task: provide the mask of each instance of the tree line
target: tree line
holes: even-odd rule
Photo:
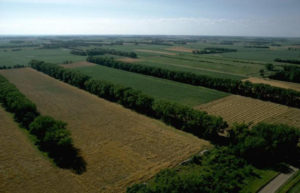
[[[198,111],[188,107],[174,103],[164,101],[156,100],[153,98],[144,94],[140,91],[132,89],[132,88],[114,84],[105,81],[92,79],[85,75],[71,69],[66,69],[57,65],[45,63],[41,61],[31,61],[30,64],[32,67],[53,77],[78,87],[105,99],[121,104],[126,107],[155,118],[160,119],[166,123],[171,125],[178,129],[191,133],[199,137],[210,139],[218,139],[218,133],[223,131],[227,127],[227,123],[220,117],[213,116],[209,115],[205,112]]]
[[[114,68],[123,70],[166,79],[198,86],[201,86],[243,96],[250,97],[273,102],[294,107],[300,108],[300,92],[289,89],[280,88],[265,84],[260,84],[252,83],[248,81],[244,81],[236,80],[225,78],[218,78],[210,77],[205,75],[201,75],[189,72],[176,71],[162,68],[137,64],[126,63],[121,61],[117,61],[112,58],[108,57],[88,57],[87,61],[101,65]]]
[[[234,52],[238,51],[236,49],[222,48],[205,48],[202,50],[193,50],[193,52],[191,53],[196,54],[209,54],[224,53],[230,52]]]
[[[159,173],[152,179],[146,183],[136,184],[127,188],[127,193],[178,193],[182,192],[189,193],[221,193],[225,192],[238,193],[243,188],[247,187],[247,180],[260,177],[256,172],[255,167],[266,168],[271,168],[280,163],[298,159],[300,154],[299,149],[297,145],[300,135],[299,129],[285,125],[279,124],[280,125],[273,124],[259,123],[250,129],[249,125],[241,124],[234,125],[229,131],[227,146],[218,146],[207,152],[202,156],[195,156],[187,163],[183,166],[179,166],[179,168],[169,169],[164,170]]]
[[[3,69],[8,69],[19,68],[23,68],[27,66],[23,65],[17,64],[18,65],[9,66],[5,66],[7,65],[0,66],[0,70]]]
[[[64,168],[72,169],[78,173],[81,173],[85,171],[85,163],[83,159],[79,156],[79,150],[74,147],[72,139],[70,133],[66,128],[66,123],[56,120],[51,117],[47,116],[42,116],[37,110],[36,105],[24,96],[14,85],[10,83],[7,79],[0,75],[0,102],[5,109],[9,112],[13,113],[15,121],[19,123],[24,128],[28,130],[31,135],[35,136],[35,143],[41,151],[47,152],[48,156],[53,159],[57,166]]]
[[[273,61],[277,62],[286,63],[296,64],[300,64],[300,60],[287,59],[283,59],[277,58]]]
[[[278,70],[274,73],[269,76],[269,78],[279,80],[293,82],[300,83],[300,68],[296,66],[287,65],[283,66],[283,69],[279,70]]]
[[[93,48],[95,49],[89,49],[85,51],[81,49],[72,49],[70,53],[74,55],[87,56],[92,56],[108,54],[122,56],[133,58],[137,58],[137,54],[134,52],[129,52],[121,51],[113,49],[97,48]]]

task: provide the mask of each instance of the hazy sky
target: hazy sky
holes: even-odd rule
[[[295,36],[300,37],[300,0],[0,0],[0,34],[145,34],[178,35],[228,35],[251,36]]]

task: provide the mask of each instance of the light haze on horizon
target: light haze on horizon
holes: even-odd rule
[[[108,1],[100,0],[0,0],[0,35],[78,35],[82,34],[105,35],[111,34],[114,35],[207,35],[242,36],[300,37],[300,0],[187,0],[183,1],[177,0],[112,0]]]

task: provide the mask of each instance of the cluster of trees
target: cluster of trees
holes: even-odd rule
[[[282,161],[299,159],[299,148],[297,145],[300,136],[299,129],[283,125],[260,123],[249,129],[248,125],[242,124],[233,126],[229,131],[229,145],[215,148],[207,152],[202,156],[196,156],[188,163],[178,168],[163,170],[147,183],[137,184],[127,188],[127,193],[179,193],[183,192],[188,193],[223,193],[227,192],[238,193],[243,188],[247,186],[246,182],[249,178],[258,177],[254,165],[259,164],[261,168],[263,166],[268,167],[272,164],[280,163]]]
[[[193,50],[193,54],[209,54],[224,53],[230,52],[234,52],[238,51],[236,49],[222,48],[205,48],[202,50]]]
[[[277,58],[273,61],[277,62],[286,63],[296,64],[300,64],[300,60],[287,59],[283,59]]]
[[[112,58],[106,57],[88,57],[87,61],[101,65],[132,72],[139,73],[152,76],[171,80],[189,84],[193,85],[200,86],[240,95],[259,99],[264,100],[270,101],[281,104],[300,108],[300,92],[295,91],[290,89],[286,89],[272,86],[264,84],[258,84],[252,83],[248,81],[243,81],[230,79],[209,77],[210,76],[200,75],[188,72],[175,71],[156,67],[142,65],[138,64],[134,64],[117,61]]]
[[[251,163],[256,165],[265,166],[269,166],[275,163],[292,160],[297,157],[299,158],[299,149],[298,145],[300,134],[299,128],[292,127],[287,125],[279,124],[274,124],[260,123],[249,129],[249,125],[243,124],[235,125],[228,131],[229,135],[229,145],[236,155],[244,158]]]
[[[53,158],[54,162],[60,167],[73,169],[78,173],[82,173],[85,169],[85,163],[83,159],[79,156],[79,151],[74,147],[69,131],[66,130],[66,124],[60,121],[57,121],[52,118],[48,116],[41,116],[37,110],[36,105],[24,96],[14,85],[10,83],[7,79],[0,75],[0,102],[6,110],[14,114],[14,118],[20,125],[26,129],[29,129],[30,134],[36,137],[36,145],[38,145],[39,149],[45,152],[47,152],[49,157]]]
[[[220,148],[216,148],[206,153],[196,161],[189,164],[180,169],[170,169],[164,170],[159,173],[151,180],[147,183],[133,185],[132,187],[127,188],[127,193],[201,193],[228,193],[226,192],[237,193],[245,186],[245,179],[255,175],[254,171],[252,166],[248,164],[245,160],[234,155],[230,149],[226,147],[222,147]]]
[[[282,67],[284,68],[280,70],[275,72],[275,73],[270,75],[269,78],[279,80],[293,82],[300,83],[300,68],[296,66],[286,65]]]
[[[194,109],[177,104],[155,100],[151,97],[131,88],[113,84],[105,81],[91,79],[91,78],[76,71],[69,69],[64,69],[64,68],[54,64],[50,64],[39,61],[32,61],[31,66],[36,69],[56,78],[85,90],[98,96],[114,102],[117,102],[126,107],[161,120],[179,129],[192,133],[197,136],[217,140],[218,133],[223,131],[227,127],[227,123],[223,121],[222,117],[217,117],[209,115],[205,112],[196,111]]]
[[[18,65],[9,66],[5,66],[7,65],[0,66],[0,70],[3,69],[8,69],[19,68],[23,68],[27,66],[23,65],[17,64]]]

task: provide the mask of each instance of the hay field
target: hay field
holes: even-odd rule
[[[58,192],[56,193],[71,192],[78,193],[87,192],[84,185],[81,184],[77,176],[67,170],[58,169],[45,157],[37,150],[29,140],[24,131],[20,129],[13,119],[11,115],[4,111],[4,110],[0,105],[0,147],[0,193],[35,193],[39,192],[48,193]]]
[[[135,51],[139,52],[152,53],[157,54],[172,55],[176,55],[176,53],[170,52],[160,51],[154,50],[140,49],[136,49]]]
[[[167,48],[166,50],[179,52],[183,52],[192,53],[193,51],[193,49],[187,48],[186,47],[174,46],[175,47]]]
[[[247,80],[253,83],[258,83],[269,84],[269,85],[283,88],[297,90],[295,91],[300,91],[300,84],[296,83],[289,82],[276,80],[263,79],[261,78],[252,77],[244,80],[245,81]]]
[[[77,183],[86,190],[80,192],[124,192],[127,186],[142,180],[148,179],[161,170],[161,169],[174,166],[206,147],[211,146],[208,142],[167,126],[161,122],[133,112],[118,105],[99,98],[86,92],[54,79],[48,76],[29,68],[0,71],[0,72],[19,88],[22,93],[23,93],[37,105],[39,111],[43,114],[52,116],[57,119],[62,120],[68,123],[68,129],[71,130],[75,146],[80,149],[83,157],[87,163],[87,172],[75,177]],[[61,190],[57,192],[69,192]]]
[[[300,109],[293,108],[278,104],[259,100],[241,96],[236,95],[232,95],[227,97],[205,104],[195,107],[197,109],[205,110],[210,114],[218,115],[222,117],[231,125],[235,122],[242,123],[242,122],[255,124],[262,121],[273,123],[284,123],[293,126],[300,127]]]

